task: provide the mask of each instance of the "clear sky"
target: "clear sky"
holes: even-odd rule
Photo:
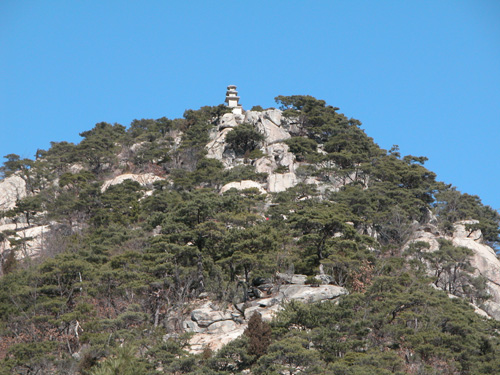
[[[237,84],[243,107],[249,110],[253,105],[274,106],[274,96],[301,94],[323,99],[346,115],[361,120],[365,130],[383,149],[398,144],[402,154],[430,157],[426,166],[438,174],[438,179],[455,185],[460,191],[479,195],[485,203],[499,210],[500,200],[500,5],[499,0],[441,1],[346,1],[238,0],[141,1],[1,0],[0,5],[0,156],[13,153],[32,158],[38,148],[48,149],[51,141],[80,142],[79,133],[102,121],[127,125],[135,118],[181,117],[185,109],[223,103],[227,84]]]

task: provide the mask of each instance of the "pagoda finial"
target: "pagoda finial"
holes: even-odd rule
[[[242,114],[243,110],[241,105],[239,105],[239,101],[240,97],[239,98],[238,93],[236,90],[237,86],[233,85],[228,85],[227,88],[226,96],[225,103],[226,101],[228,107],[233,109],[232,110],[233,114]]]

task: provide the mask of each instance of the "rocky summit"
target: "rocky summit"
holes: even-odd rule
[[[338,108],[307,95],[276,96],[277,108],[244,110],[234,84],[227,87],[225,104],[186,110],[182,118],[136,119],[128,127],[103,122],[80,134],[80,143],[53,142],[48,150],[39,150],[33,160],[9,153],[0,172],[0,374],[389,374],[493,374],[500,368],[500,265],[496,252],[500,241],[500,214],[475,196],[461,193],[451,184],[436,180],[436,175],[425,167],[425,156],[402,155],[396,146],[384,151],[362,130],[360,121],[340,113]]]

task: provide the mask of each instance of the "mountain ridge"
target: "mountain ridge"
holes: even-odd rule
[[[481,203],[479,198],[458,192],[450,185],[435,181],[435,174],[423,167],[426,157],[401,156],[397,147],[383,151],[360,128],[361,122],[338,113],[338,109],[310,96],[278,96],[279,109],[257,109],[234,114],[224,105],[185,111],[183,119],[134,120],[128,129],[118,124],[100,123],[82,134],[81,144],[53,143],[50,150],[38,150],[36,161],[9,154],[2,170],[1,195],[2,277],[0,281],[0,309],[3,319],[1,357],[8,371],[39,371],[96,374],[112,365],[112,356],[125,356],[118,347],[125,342],[135,353],[128,359],[150,373],[196,373],[195,367],[178,368],[186,360],[215,373],[241,372],[297,371],[305,366],[313,373],[323,373],[314,363],[322,360],[324,373],[353,373],[382,359],[373,353],[391,352],[387,365],[407,373],[413,368],[466,373],[475,360],[484,362],[479,371],[492,364],[500,342],[489,330],[498,323],[469,315],[469,302],[499,320],[500,289],[494,275],[500,264],[489,244],[498,243],[500,214]],[[347,291],[330,306],[273,303],[277,316],[272,322],[273,344],[257,355],[244,339],[251,336],[237,312],[227,320],[245,334],[215,354],[209,346],[199,348],[201,358],[184,353],[190,342],[181,333],[187,328],[199,331],[187,317],[201,297],[242,310],[257,306],[281,284],[279,274],[304,274],[305,288],[313,294],[317,283]],[[329,332],[336,337],[343,328],[351,349],[322,350],[322,345],[338,346],[343,341],[330,342],[308,316],[313,310],[318,320],[355,310],[364,303],[375,314],[354,324],[367,325],[361,334],[346,326]],[[479,328],[463,337],[460,320],[466,317]],[[464,346],[452,352],[447,336],[462,337]],[[293,333],[293,326],[308,327],[304,332],[316,332],[305,345],[303,334]],[[54,333],[48,337],[28,326],[36,322]],[[305,363],[294,363],[283,351],[302,355]],[[442,336],[420,340],[419,335],[431,335],[441,323]],[[447,293],[466,299],[463,305],[448,301]],[[445,348],[431,355],[424,343]],[[350,362],[345,358],[356,353],[365,360]],[[20,316],[30,317],[21,326],[13,323]],[[237,350],[239,359],[230,366],[222,365],[233,358]],[[399,318],[410,313],[419,324]],[[375,310],[386,311],[386,318],[377,318]],[[431,290],[430,285],[447,291],[442,295]],[[179,354],[169,358],[165,345]],[[377,293],[390,302],[380,306]],[[400,336],[389,332],[393,329],[406,331]],[[141,340],[153,343],[139,350]],[[481,349],[481,342],[488,342],[490,349]],[[56,360],[41,360],[50,353]],[[472,357],[465,358],[463,353],[472,350]],[[429,311],[441,320],[428,318]],[[441,363],[445,357],[451,361],[445,366]],[[449,330],[446,321],[455,322]],[[450,311],[440,310],[439,303]]]

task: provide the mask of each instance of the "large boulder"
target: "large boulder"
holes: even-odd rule
[[[324,285],[317,287],[294,284],[277,286],[272,295],[267,298],[260,298],[244,303],[238,304],[237,309],[244,312],[244,317],[236,311],[218,309],[212,302],[207,302],[192,311],[190,319],[183,322],[184,329],[195,334],[190,340],[190,352],[195,353],[200,353],[207,347],[213,350],[218,350],[224,345],[237,338],[242,334],[248,325],[248,320],[255,312],[259,313],[264,321],[269,321],[283,308],[283,304],[292,300],[296,300],[309,303],[332,300],[348,293],[345,288],[331,285]],[[305,278],[300,275],[289,275],[290,282],[303,282]]]
[[[218,130],[211,133],[211,140],[206,146],[208,158],[214,158],[222,162],[225,168],[232,168],[245,162],[243,158],[238,158],[234,151],[227,147],[226,138],[228,132],[232,131],[232,128],[242,123],[247,123],[253,125],[264,137],[262,144],[261,150],[265,155],[253,163],[258,173],[263,173],[272,174],[277,168],[282,167],[288,169],[288,173],[283,176],[272,176],[268,182],[268,190],[272,192],[282,191],[297,184],[297,178],[294,173],[296,168],[295,161],[295,156],[290,152],[288,147],[283,141],[292,137],[290,134],[281,124],[283,118],[280,110],[274,109],[261,112],[255,111],[246,111],[244,117],[233,114],[225,114],[219,121]]]
[[[223,129],[236,127],[238,125],[242,123],[242,116],[240,115],[235,114],[231,113],[226,113],[220,118],[219,123],[219,130],[223,130]]]
[[[26,195],[26,184],[24,180],[19,176],[13,175],[0,181],[0,211],[8,210],[14,208],[17,200],[24,198]]]
[[[288,172],[283,174],[277,173],[273,173],[268,176],[268,192],[280,192],[284,191],[293,186],[297,185],[298,179],[294,172]]]
[[[19,259],[27,257],[32,257],[37,256],[44,247],[46,234],[50,231],[50,226],[46,225],[32,226],[28,227],[27,224],[5,224],[0,226],[0,232],[7,230],[14,231],[16,235],[11,237],[20,240],[26,240],[20,250],[16,253],[16,257]],[[7,239],[0,243],[0,252],[8,251],[12,248],[10,243]]]
[[[252,188],[258,189],[261,194],[265,194],[267,192],[263,189],[261,184],[255,181],[251,180],[241,180],[243,181],[235,182],[231,182],[225,185],[221,188],[220,193],[222,194],[229,190],[233,188],[239,190],[251,189]]]
[[[455,246],[462,246],[470,249],[473,251],[473,255],[471,259],[471,265],[478,270],[480,274],[487,278],[490,281],[496,284],[500,285],[500,262],[494,250],[482,242],[482,235],[480,230],[468,231],[465,228],[467,224],[475,224],[472,222],[459,222],[454,225],[454,229],[455,229],[452,241]]]
[[[279,273],[279,271],[276,275],[279,280],[288,284],[293,284],[304,285],[306,281],[307,277],[306,275],[297,274],[293,274]]]
[[[283,167],[287,167],[291,172],[295,170],[295,158],[294,154],[289,151],[289,146],[284,143],[275,143],[266,147],[265,150],[266,154],[270,155],[271,158],[277,167],[281,166]]]
[[[225,150],[226,148],[226,144],[225,140],[227,133],[231,131],[231,128],[225,128],[220,131],[214,134],[212,140],[206,145],[207,153],[206,157],[216,159],[222,162],[226,168],[231,166],[232,168],[233,158],[229,158],[224,157]]]
[[[281,111],[277,109],[270,109],[263,112],[262,112],[264,119],[266,119],[272,122],[276,125],[280,126],[281,125],[282,115],[282,111]]]
[[[252,111],[247,111],[245,114],[244,122],[254,125],[259,132],[264,135],[266,144],[270,144],[291,138],[291,136],[281,125],[281,120],[282,116],[281,111],[275,109],[262,112]]]
[[[291,135],[284,129],[276,125],[271,121],[266,119],[262,119],[261,121],[256,124],[256,127],[259,132],[265,136],[265,141],[268,145],[276,142],[280,142],[285,140],[291,138]]]
[[[197,354],[202,353],[205,348],[208,348],[215,351],[219,349],[223,346],[236,339],[241,336],[246,328],[246,326],[240,325],[239,327],[233,330],[233,331],[215,334],[198,333],[191,337],[189,341],[189,352]]]
[[[331,285],[322,285],[315,287],[303,285],[286,285],[280,288],[280,293],[284,301],[292,300],[296,300],[304,302],[311,303],[327,300],[330,300],[346,294],[349,292],[346,289],[342,287]]]
[[[284,143],[279,142],[267,146],[264,148],[266,156],[256,160],[255,164],[256,172],[268,174],[267,189],[270,192],[280,192],[296,185],[299,181],[295,173],[296,167],[296,163],[295,156],[289,151],[289,147]],[[283,173],[274,173],[279,167],[283,167],[289,171]]]
[[[207,332],[211,334],[226,334],[239,328],[240,326],[241,325],[232,320],[220,320],[222,321],[217,321],[211,324],[207,327]]]
[[[254,125],[258,123],[256,122],[259,122],[262,116],[262,113],[257,111],[246,111],[245,113],[244,122],[247,123]]]
[[[197,323],[201,327],[208,327],[215,322],[226,320],[232,320],[233,317],[230,311],[217,310],[211,302],[208,302],[191,312],[191,320]]]
[[[142,186],[147,187],[151,187],[155,181],[163,180],[164,179],[151,173],[146,173],[144,174],[124,174],[117,176],[110,180],[105,181],[101,188],[102,192],[106,191],[109,187],[115,185],[123,183],[126,180],[131,180],[137,182]]]

